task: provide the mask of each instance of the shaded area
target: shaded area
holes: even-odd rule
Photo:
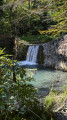
[[[63,112],[57,112],[55,113],[53,118],[55,119],[53,120],[67,120],[67,113]]]
[[[44,64],[44,55],[43,51],[44,49],[42,45],[40,45],[39,48],[37,58],[37,63],[40,64]]]
[[[5,52],[8,54],[12,54],[13,56],[14,52],[14,37],[13,37],[9,35],[0,35],[0,46],[1,48],[5,48]]]

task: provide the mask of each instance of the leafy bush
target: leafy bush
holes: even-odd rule
[[[35,108],[35,106],[38,106],[38,101],[35,95],[36,93],[36,91],[32,85],[28,83],[32,80],[30,77],[27,77],[25,70],[22,68],[17,67],[15,63],[15,62],[12,61],[7,58],[6,57],[2,49],[0,49],[0,120],[7,119],[11,120],[15,119],[13,120],[18,120],[22,119],[29,110],[30,108],[31,110]]]
[[[47,111],[52,111],[53,110],[53,106],[55,103],[55,101],[53,97],[51,96],[47,96],[45,100],[45,107]]]

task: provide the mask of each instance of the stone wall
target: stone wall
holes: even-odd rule
[[[65,35],[61,40],[57,40],[43,44],[44,50],[43,49],[44,55],[44,66],[49,67],[51,67],[57,69],[63,69],[65,72],[67,69],[67,35]]]

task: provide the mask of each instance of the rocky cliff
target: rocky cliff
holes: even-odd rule
[[[61,69],[65,71],[67,70],[67,35],[65,35],[62,39],[58,40],[58,39],[54,41],[43,44],[44,50],[43,49],[44,57],[44,66],[49,67],[51,67],[57,69]]]

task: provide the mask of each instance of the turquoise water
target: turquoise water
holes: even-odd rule
[[[48,95],[51,90],[51,89],[53,85],[53,89],[57,91],[61,91],[63,88],[62,87],[66,84],[67,86],[67,72],[64,72],[60,71],[47,68],[45,68],[41,66],[24,66],[29,69],[28,75],[32,76],[31,75],[31,71],[33,74],[34,81],[29,82],[34,85],[35,89],[36,87],[38,91],[37,93],[40,98],[44,98],[47,94]],[[38,70],[33,70],[36,69]]]
[[[67,79],[67,72],[64,72],[60,71],[47,68],[45,68],[42,66],[26,66],[24,67],[29,69],[29,72],[28,73],[30,77],[32,71],[33,75],[34,81],[30,82],[37,88],[51,88],[51,87],[53,83],[55,88],[56,86],[56,88],[62,86],[63,86],[64,83]]]
[[[43,67],[45,66],[37,65],[21,65],[21,67],[24,67],[26,69],[27,73],[27,74],[29,77],[33,77],[35,79],[32,81],[28,83],[32,84],[38,91],[37,93],[40,98],[43,98],[47,95],[48,95],[51,90],[52,86],[54,90],[60,91],[64,88],[61,88],[65,85],[67,85],[67,72],[65,72],[61,71],[48,68]],[[40,99],[42,100],[44,99]]]

